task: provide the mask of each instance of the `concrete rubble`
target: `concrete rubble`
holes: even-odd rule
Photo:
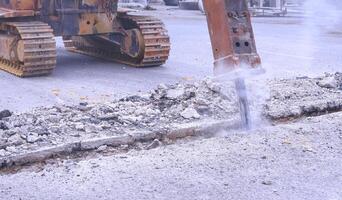
[[[8,111],[1,112],[0,127],[0,158],[41,149],[47,147],[56,146],[67,143],[114,136],[125,136],[140,131],[154,132],[162,130],[171,130],[174,125],[184,125],[195,122],[205,122],[209,120],[223,120],[239,117],[237,99],[233,84],[224,83],[224,87],[210,79],[188,83],[180,83],[172,85],[159,85],[156,89],[145,95],[138,95],[130,96],[104,104],[90,104],[83,102],[78,105],[60,105],[47,108],[38,108],[30,112],[18,114],[13,114]],[[297,78],[266,81],[270,88],[270,97],[264,104],[262,112],[264,117],[273,120],[281,120],[338,111],[342,110],[342,73],[328,74],[323,77],[314,78],[302,77]],[[159,145],[159,141],[155,140],[150,146]],[[101,146],[99,151],[105,150],[106,146]],[[251,99],[252,104],[255,99]]]
[[[161,4],[162,2],[163,1],[156,0],[152,1],[142,0],[119,0],[118,6],[121,8],[123,8],[135,10],[157,10],[153,8],[148,4],[151,3],[156,3]]]
[[[2,120],[4,118],[9,117],[13,114],[8,110],[4,110],[0,112],[0,120]]]
[[[315,78],[299,77],[291,79],[275,80],[270,82],[270,97],[265,106],[264,114],[274,120],[296,118],[303,116],[317,115],[324,114],[328,112],[334,112],[342,110],[342,73],[337,73],[333,74],[327,74],[324,76]]]
[[[23,113],[5,117],[0,120],[0,157],[27,152],[45,147],[63,144],[69,142],[78,141],[109,136],[124,135],[138,131],[151,131],[166,130],[175,124],[185,124],[206,119],[218,120],[237,115],[238,110],[235,93],[233,92],[223,94],[218,87],[219,86],[208,79],[207,80],[184,84],[166,85],[160,84],[158,88],[145,95],[140,95],[130,96],[104,104],[89,104],[84,102],[74,106],[62,105],[55,106],[48,108],[38,108],[30,112]]]

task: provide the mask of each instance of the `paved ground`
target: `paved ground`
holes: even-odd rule
[[[218,133],[217,137],[204,139],[188,140],[150,150],[132,150],[127,153],[121,153],[105,157],[98,155],[92,158],[80,161],[74,160],[66,160],[52,161],[44,168],[36,167],[28,168],[16,174],[2,175],[0,183],[0,199],[105,199],[197,199],[239,199],[243,200],[254,199],[274,200],[278,199],[285,200],[290,199],[297,200],[342,200],[342,120],[342,112],[323,116],[310,118],[294,123],[272,126],[260,127],[248,133],[232,131]]]
[[[98,155],[78,160],[52,160],[45,166],[31,166],[13,174],[0,174],[0,199],[247,199],[275,199],[342,200],[342,128],[342,112],[306,118],[287,124],[270,125],[258,123],[259,127],[247,133],[235,131],[217,133],[217,137],[190,139],[179,141],[174,144],[150,150],[133,150],[108,156]],[[27,79],[20,79],[0,71],[0,110],[5,108],[17,111],[27,110],[37,106],[77,102],[81,100],[96,101],[108,101],[114,97],[150,89],[161,83],[169,83],[191,78],[201,78],[212,73],[212,54],[205,19],[200,13],[165,10],[148,12],[163,18],[170,32],[173,46],[169,61],[163,66],[159,68],[138,69],[66,52],[58,38],[58,67],[52,76]],[[257,18],[253,19],[258,48],[267,72],[266,77],[275,77],[309,75],[325,72],[341,71],[342,26],[322,27],[303,17],[287,17],[285,18]],[[331,19],[326,21],[332,23]]]
[[[91,101],[107,101],[116,96],[148,90],[160,83],[170,83],[193,77],[198,78],[204,77],[212,74],[212,55],[205,17],[198,12],[188,12],[176,10],[163,11],[149,11],[144,13],[158,16],[164,20],[169,31],[172,41],[172,52],[169,60],[164,66],[157,68],[137,69],[76,54],[65,51],[60,38],[58,38],[58,62],[56,70],[51,76],[26,79],[21,79],[0,71],[0,110],[5,108],[16,111],[24,111],[37,106],[50,105],[57,103],[74,103],[84,99]],[[312,24],[303,18],[288,17],[284,18],[255,18],[253,22],[258,48],[269,77],[277,76],[296,75],[302,73],[307,75],[318,72],[327,71],[339,71],[342,67],[342,58],[340,53],[342,49],[342,26],[335,26],[333,30],[320,27],[321,32],[315,32],[311,30]]]

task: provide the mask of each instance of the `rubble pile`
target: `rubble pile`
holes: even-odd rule
[[[338,89],[342,90],[342,73],[338,72],[336,73],[335,73],[334,77],[337,82],[337,85]]]
[[[326,74],[325,76],[316,78],[300,77],[291,79],[275,80],[270,82],[270,97],[265,106],[265,115],[274,120],[292,118],[296,118],[302,116],[308,116],[318,114],[323,114],[327,112],[332,112],[342,110],[342,73],[338,73],[334,74]]]
[[[321,77],[319,81],[316,83],[320,86],[326,88],[334,88],[341,89],[342,91],[342,73],[337,73],[333,74],[327,74],[323,77]]]
[[[157,10],[149,5],[149,3],[153,3],[151,1],[141,0],[119,0],[118,6],[121,8],[123,8],[135,10]],[[162,2],[157,2],[160,3]]]
[[[147,94],[130,96],[103,104],[90,104],[83,102],[78,105],[60,105],[47,108],[38,108],[28,113],[14,114],[7,110],[0,112],[0,158],[6,156],[27,152],[45,147],[96,138],[100,138],[108,136],[122,136],[150,131],[155,132],[172,130],[176,126],[196,122],[206,122],[210,120],[220,120],[235,119],[240,116],[235,87],[232,83],[219,84],[209,79],[188,83],[180,83],[172,85],[161,84],[154,90]],[[317,78],[300,77],[289,79],[267,81],[270,88],[270,98],[264,104],[263,115],[273,120],[278,120],[320,114],[342,110],[342,73],[336,73]],[[259,101],[249,94],[251,106],[256,106],[252,103]]]
[[[0,120],[2,120],[4,118],[9,117],[13,114],[8,110],[4,110],[0,112]]]
[[[238,108],[234,91],[222,93],[222,87],[208,79],[207,80],[193,83],[169,85],[159,85],[157,89],[145,95],[141,95],[131,96],[108,103],[104,104],[89,104],[85,102],[75,106],[70,106],[64,105],[47,108],[38,108],[30,112],[10,115],[6,112],[6,116],[0,119],[0,157],[36,149],[46,146],[55,145],[84,139],[125,134],[143,130],[163,130],[167,129],[175,123],[180,124],[209,119],[226,119],[230,116],[234,116],[238,114]]]

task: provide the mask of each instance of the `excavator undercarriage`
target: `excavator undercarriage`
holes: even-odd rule
[[[133,66],[138,67],[158,66],[164,64],[168,58],[170,49],[170,41],[165,28],[162,22],[156,18],[141,16],[126,15],[117,17],[122,21],[123,26],[127,31],[124,33],[128,35],[121,39],[122,35],[114,34],[107,34],[99,36],[95,36],[91,35],[87,36],[80,36],[62,37],[66,48],[70,51],[114,61]]]
[[[117,9],[118,0],[28,0],[14,1],[0,0],[0,69],[21,77],[36,76],[50,74],[53,70],[56,64],[56,47],[55,36],[62,36],[66,48],[70,51],[126,64],[137,67],[141,67],[158,66],[164,64],[168,58],[170,50],[170,40],[163,23],[158,19],[146,16],[129,15],[126,11]]]
[[[56,43],[54,38],[53,31],[49,25],[45,23],[37,21],[32,21],[30,22],[11,22],[1,23],[0,30],[1,30],[0,39],[0,43],[1,47],[0,52],[1,55],[0,60],[0,67],[1,69],[21,77],[50,74],[56,65]]]

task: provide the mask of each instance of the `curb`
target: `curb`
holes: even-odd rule
[[[168,139],[175,140],[191,136],[205,136],[210,137],[217,133],[218,131],[226,129],[238,129],[240,125],[239,119],[232,119],[230,120],[191,123],[174,127],[170,130],[162,130],[151,132],[136,132],[123,136],[114,136],[102,138],[98,138],[75,142],[67,143],[26,153],[0,158],[0,169],[17,166],[21,166],[38,162],[41,162],[53,157],[61,155],[71,155],[77,152],[94,150],[101,146],[105,145],[113,147],[117,147],[121,145],[131,145],[138,142],[145,142],[152,141],[155,139]]]

